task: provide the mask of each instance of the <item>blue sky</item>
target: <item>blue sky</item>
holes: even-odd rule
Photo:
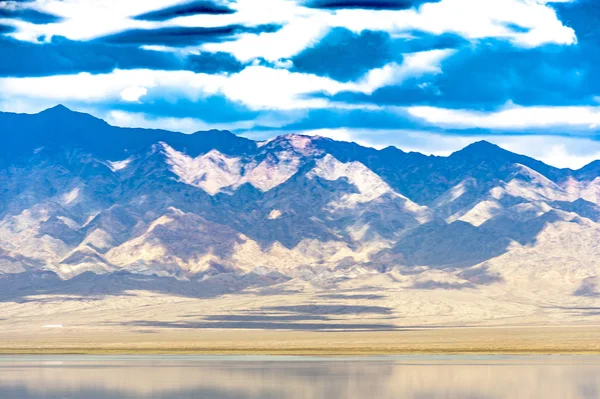
[[[600,157],[600,35],[598,29],[600,2],[593,0],[213,0],[185,2],[175,0],[24,0],[0,2],[0,111],[35,112],[60,103],[77,110],[91,113],[116,125],[166,128],[187,133],[213,128],[228,129],[251,138],[263,139],[282,133],[316,134],[376,147],[395,145],[403,149],[444,155],[482,138],[561,167],[579,167]]]

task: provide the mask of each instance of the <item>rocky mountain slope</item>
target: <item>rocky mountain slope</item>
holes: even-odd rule
[[[199,132],[191,135],[155,130],[117,128],[91,116],[58,106],[35,115],[0,113],[0,133],[4,141],[0,151],[0,285],[3,299],[27,289],[57,290],[78,286],[95,275],[107,275],[134,290],[140,283],[149,290],[171,290],[200,296],[209,292],[233,292],[252,287],[306,284],[316,287],[383,286],[390,284],[401,290],[451,290],[485,292],[487,296],[514,294],[540,302],[551,297],[595,302],[600,295],[600,162],[595,162],[579,170],[559,169],[481,141],[447,157],[435,157],[389,148],[378,150],[323,138],[289,134],[258,143],[224,131]]]

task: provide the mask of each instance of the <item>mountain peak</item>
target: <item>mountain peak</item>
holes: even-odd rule
[[[518,155],[504,149],[497,145],[484,140],[482,140],[473,143],[458,151],[452,154],[451,157],[466,157],[474,159],[489,159],[506,158],[512,158]]]
[[[499,146],[488,141],[484,140],[480,140],[472,143],[464,148],[462,151],[483,151],[487,152],[492,151],[496,151],[500,150],[502,151],[506,151]]]
[[[581,180],[591,181],[597,178],[600,174],[600,160],[596,160],[584,166],[575,172],[577,178]]]
[[[267,150],[289,150],[306,155],[313,154],[315,149],[313,143],[318,137],[299,134],[284,134],[262,142],[259,146]]]
[[[76,113],[62,104],[59,104],[53,107],[52,107],[40,112],[39,114],[63,114]]]
[[[57,104],[57,105],[49,109],[49,110],[62,111],[70,111],[72,112],[69,108],[62,104]]]
[[[108,125],[108,123],[101,119],[86,113],[74,111],[61,104],[55,106],[47,109],[37,114],[37,116],[42,117],[46,120],[49,120],[55,122],[66,122],[70,124],[89,124],[91,123],[97,125]]]

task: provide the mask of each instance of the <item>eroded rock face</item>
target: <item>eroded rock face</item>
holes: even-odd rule
[[[242,286],[238,276],[264,276],[277,272],[277,281],[295,278],[323,286],[393,272],[404,276],[395,280],[407,288],[460,290],[527,280],[537,287],[548,279],[552,288],[587,297],[597,296],[600,222],[600,202],[596,193],[599,179],[593,166],[577,171],[558,169],[484,142],[476,143],[446,158],[431,157],[390,148],[381,151],[318,137],[287,135],[259,143],[226,132],[214,131],[185,135],[171,132],[116,128],[88,115],[72,112],[62,107],[34,115],[0,114],[0,129],[6,141],[0,152],[0,273],[9,274],[50,270],[66,280],[90,272],[101,274],[124,272],[189,280],[202,280],[220,275],[236,277],[234,286]]]

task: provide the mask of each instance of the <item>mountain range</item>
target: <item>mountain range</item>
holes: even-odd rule
[[[271,290],[301,285],[332,291],[359,287],[384,292],[391,283],[397,290],[430,294],[458,291],[493,298],[519,298],[518,303],[592,309],[600,297],[600,160],[577,170],[559,169],[481,140],[447,157],[428,156],[391,147],[380,150],[326,138],[289,134],[258,143],[226,131],[213,130],[189,135],[166,131],[114,127],[95,117],[59,106],[36,114],[0,113],[0,279],[0,301],[40,292],[66,292],[92,296],[95,291],[159,290],[198,297],[243,291],[252,287]]]

